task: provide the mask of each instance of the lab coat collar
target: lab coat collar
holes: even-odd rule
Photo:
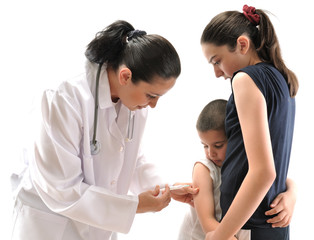
[[[111,95],[109,81],[107,71],[107,65],[103,64],[100,75],[99,84],[99,108],[102,109],[109,108],[114,106],[111,99]],[[87,79],[92,93],[95,98],[95,93],[96,77],[98,69],[98,64],[87,61],[86,63],[86,67]]]
[[[111,98],[111,94],[108,76],[106,68],[108,67],[105,65],[103,65],[100,76],[99,87],[99,107],[102,109],[113,107],[112,99]]]
[[[110,88],[107,69],[107,65],[103,63],[102,69],[100,74],[99,87],[99,108],[102,109],[114,107],[114,105],[112,102]],[[89,85],[93,94],[94,98],[95,96],[95,91],[96,77],[98,69],[98,64],[92,63],[88,61],[87,61],[86,65],[86,69],[88,78]],[[133,117],[135,113],[135,111],[131,111],[131,116]],[[128,108],[122,104],[121,108]]]

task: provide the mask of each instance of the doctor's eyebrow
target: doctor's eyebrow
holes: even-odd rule
[[[209,61],[209,63],[213,63],[213,59],[218,55],[215,55],[211,57]]]

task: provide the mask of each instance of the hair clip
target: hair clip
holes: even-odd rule
[[[140,30],[134,30],[132,31],[131,31],[127,34],[126,41],[127,42],[131,41],[134,37],[135,38],[148,34],[144,31]]]
[[[256,13],[256,11],[255,7],[250,6],[250,8],[248,5],[244,5],[243,8],[243,13],[248,20],[253,24],[256,26],[259,25],[260,20],[260,16]]]

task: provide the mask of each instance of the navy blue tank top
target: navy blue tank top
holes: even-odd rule
[[[290,97],[288,86],[286,81],[280,72],[272,65],[265,63],[258,64],[246,67],[238,71],[247,73],[253,80],[265,98],[267,106],[269,128],[277,176],[272,186],[256,211],[244,226],[243,229],[262,228],[269,228],[272,226],[265,221],[270,217],[265,216],[265,211],[270,209],[270,205],[274,198],[280,193],[286,190],[286,180],[289,163],[293,135],[295,114],[295,99]],[[248,162],[244,146],[242,134],[234,100],[234,96],[232,92],[227,104],[226,117],[226,132],[228,139],[228,143],[226,157],[222,167],[221,202],[222,216],[225,215],[233,200],[240,186],[248,171]]]

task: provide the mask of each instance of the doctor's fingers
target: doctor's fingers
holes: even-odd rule
[[[195,188],[191,186],[191,187],[186,188],[186,192],[189,194],[194,195],[198,194],[199,190],[199,188]]]
[[[170,190],[169,192],[165,192],[160,196],[156,198],[157,201],[155,207],[156,205],[156,211],[160,211],[169,205],[170,201],[171,203],[171,199]]]
[[[155,207],[155,211],[160,211],[164,208],[168,206],[171,200],[170,188],[166,184],[165,190],[164,190],[154,199],[155,203],[154,205]]]
[[[171,194],[170,189],[167,185],[165,189],[165,190],[161,192],[161,193],[158,198],[161,200],[169,203],[171,200]]]
[[[166,190],[160,195],[158,195],[159,191],[159,186],[154,190],[150,190],[142,193],[138,195],[139,201],[137,211],[137,213],[151,212],[155,212],[160,211],[164,208],[169,205],[171,199],[170,194],[170,190]]]

